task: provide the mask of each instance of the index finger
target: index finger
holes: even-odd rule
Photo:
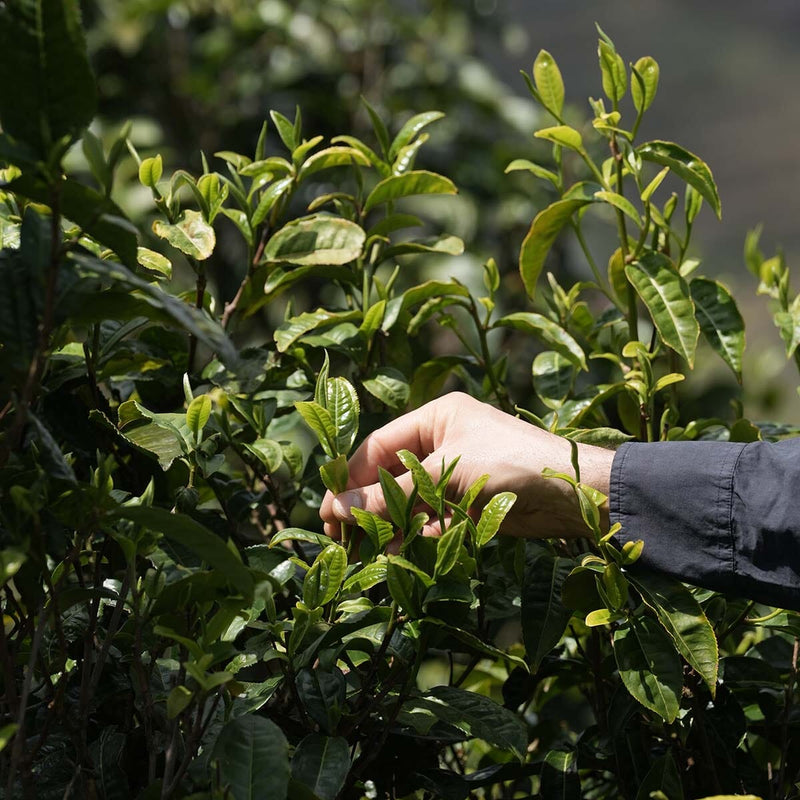
[[[379,466],[395,474],[402,465],[396,454],[400,450],[409,450],[422,460],[436,449],[434,424],[435,418],[429,403],[390,422],[378,430],[368,435],[349,460],[350,477],[348,484],[349,489],[377,483]]]

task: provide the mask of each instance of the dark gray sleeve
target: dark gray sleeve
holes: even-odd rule
[[[800,438],[775,443],[757,442],[748,444],[719,442],[623,443],[613,461],[609,501],[611,521],[622,523],[617,543],[640,539],[645,543],[640,563],[689,583],[800,611]]]

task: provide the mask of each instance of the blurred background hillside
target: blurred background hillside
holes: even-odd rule
[[[732,284],[748,323],[746,413],[800,422],[795,375],[783,368],[782,345],[741,259],[745,231],[763,221],[762,247],[768,253],[782,245],[791,264],[800,258],[800,242],[793,189],[799,172],[794,151],[800,119],[800,97],[795,89],[800,72],[800,6],[791,0],[768,0],[757,4],[743,0],[575,0],[191,0],[98,0],[83,5],[89,41],[100,82],[102,119],[110,130],[133,118],[133,138],[144,155],[162,151],[169,167],[200,170],[200,150],[210,155],[222,148],[251,154],[266,111],[274,108],[292,117],[296,105],[302,107],[305,136],[349,133],[370,139],[369,121],[358,98],[367,97],[394,130],[414,111],[442,109],[448,118],[434,126],[419,163],[449,175],[462,190],[458,199],[441,206],[442,225],[465,239],[472,257],[463,259],[465,269],[492,254],[509,275],[515,269],[517,249],[532,217],[549,199],[528,175],[503,175],[506,164],[515,157],[547,158],[547,152],[530,134],[541,121],[519,74],[543,47],[554,55],[564,75],[573,121],[586,116],[586,96],[599,96],[595,21],[613,38],[626,63],[651,54],[662,66],[659,93],[639,136],[674,140],[704,158],[713,169],[724,205],[721,224],[707,209],[699,217],[694,255],[703,259],[703,271]],[[225,297],[238,283],[235,252],[217,272],[220,294]],[[134,216],[150,206],[149,195],[130,186],[121,201]],[[567,245],[555,254],[578,277],[582,268]],[[712,383],[729,379],[721,374],[696,378]],[[273,137],[267,152],[280,152],[280,143]],[[599,224],[595,240],[602,246],[604,232]]]

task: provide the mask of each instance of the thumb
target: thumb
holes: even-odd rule
[[[362,509],[373,513],[385,519],[390,518],[380,482],[362,487],[352,488],[335,496],[326,496],[320,511],[323,520],[327,522],[338,521],[350,523],[355,523],[355,518],[351,510],[353,508]],[[412,477],[410,473],[403,473],[395,479],[406,497],[410,497],[413,487]]]

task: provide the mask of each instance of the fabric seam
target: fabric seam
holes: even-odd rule
[[[732,581],[735,586],[739,577],[737,569],[736,549],[733,520],[733,489],[735,474],[740,460],[747,446],[745,443],[740,449],[734,461],[727,482],[726,486],[720,485],[720,496],[718,496],[718,503],[721,502],[721,496],[723,489],[727,492],[727,534],[730,551],[730,560],[732,577]]]

